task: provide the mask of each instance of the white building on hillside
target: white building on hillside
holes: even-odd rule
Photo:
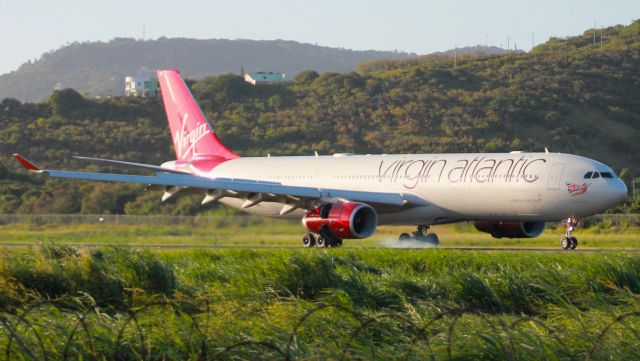
[[[256,72],[252,73],[244,73],[244,80],[249,83],[253,85],[260,84],[285,84],[290,83],[293,81],[287,77],[285,73],[271,72]]]
[[[141,96],[146,97],[151,96],[155,96],[159,94],[159,87],[158,83],[157,78],[153,77],[139,77],[127,76],[125,79],[125,96]]]

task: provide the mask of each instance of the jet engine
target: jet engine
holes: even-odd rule
[[[335,203],[328,203],[310,210],[306,214],[302,220],[303,225],[311,232],[322,234],[323,228],[334,236],[340,239],[344,239],[365,238],[371,236],[376,230],[378,219],[376,211],[370,206],[364,203],[352,202],[339,202]]]
[[[539,236],[544,230],[546,226],[546,222],[516,222],[494,221],[477,221],[473,223],[477,230],[491,234],[495,238],[500,238],[504,237],[509,238],[531,238]]]

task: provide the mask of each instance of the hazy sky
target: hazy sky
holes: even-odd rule
[[[235,0],[231,1],[201,0],[128,0],[103,0],[98,2],[89,0],[0,0],[0,74],[14,70],[25,61],[38,58],[44,53],[74,41],[107,41],[115,37],[142,37],[143,23],[146,23],[146,39],[152,39],[160,36],[206,38],[286,39],[329,46],[356,49],[400,50],[422,54],[460,46],[485,44],[507,47],[507,36],[511,37],[510,44],[526,50],[531,47],[533,32],[537,44],[553,36],[575,35],[593,26],[595,19],[600,26],[630,23],[634,19],[640,18],[640,0],[461,0],[455,1],[383,0]]]

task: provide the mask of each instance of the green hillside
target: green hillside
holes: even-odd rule
[[[73,43],[44,54],[41,58],[24,64],[17,70],[0,76],[0,98],[10,97],[26,101],[39,101],[48,97],[55,88],[74,88],[82,94],[99,95],[122,95],[124,91],[124,77],[130,75],[143,75],[151,73],[154,69],[179,68],[184,75],[193,79],[200,79],[211,74],[239,73],[242,67],[248,71],[278,71],[293,75],[307,68],[313,68],[319,71],[352,71],[361,61],[407,56],[406,53],[383,51],[358,51],[280,40],[269,41],[209,39],[167,38],[146,41],[127,38],[117,38],[107,42]]]
[[[565,39],[552,39],[531,52],[459,57],[455,69],[452,58],[431,56],[361,63],[355,73],[331,73],[301,72],[291,86],[251,86],[234,74],[208,77],[192,84],[195,95],[224,142],[243,155],[278,155],[344,152],[377,153],[544,151],[574,153],[597,159],[611,165],[629,181],[640,171],[640,20],[628,25],[599,30],[605,36],[594,46],[591,32]],[[156,163],[173,158],[169,135],[159,99],[126,99],[88,100],[71,90],[56,91],[45,104],[29,104],[5,99],[0,105],[0,152],[5,169],[0,168],[0,178],[5,178],[0,197],[0,212],[65,212],[192,213],[198,210],[197,199],[184,198],[169,206],[158,206],[159,192],[144,193],[140,187],[77,183],[70,187],[64,182],[26,178],[8,155],[17,151],[42,164],[70,168],[88,166],[69,158],[74,154]]]

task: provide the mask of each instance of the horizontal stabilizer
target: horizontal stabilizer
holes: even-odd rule
[[[189,172],[180,170],[171,169],[159,166],[140,163],[129,162],[125,161],[114,160],[99,158],[88,157],[78,156],[73,156],[74,158],[84,160],[107,163],[122,165],[152,170],[156,171],[173,173],[184,174],[190,174]]]

